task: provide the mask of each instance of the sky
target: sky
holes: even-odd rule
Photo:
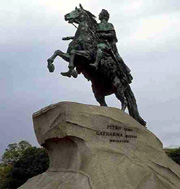
[[[70,12],[81,3],[83,7],[97,16],[102,9],[107,9],[110,14],[110,21],[114,26],[117,34],[118,40],[117,46],[120,54],[130,69],[134,79],[131,85],[137,101],[140,114],[147,123],[147,128],[157,136],[162,142],[165,147],[180,147],[180,118],[179,114],[180,100],[180,78],[179,74],[180,68],[180,0],[90,0],[33,0],[29,1],[25,0],[7,0],[0,3],[0,63],[1,67],[0,72],[0,155],[3,153],[8,144],[21,141],[26,140],[33,145],[37,145],[36,139],[33,128],[32,118],[32,114],[45,106],[62,101],[72,101],[87,104],[98,105],[93,95],[91,88],[91,84],[80,74],[77,79],[61,77],[60,72],[68,70],[67,63],[58,57],[55,61],[56,69],[54,73],[49,73],[47,67],[47,60],[57,48],[65,52],[68,45],[68,41],[62,41],[61,38],[67,36],[73,36],[76,30],[73,26],[67,23],[64,19],[64,15]],[[110,107],[120,107],[120,103],[113,95],[106,98],[107,102]]]

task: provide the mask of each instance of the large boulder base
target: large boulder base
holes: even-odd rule
[[[34,128],[39,144],[43,146],[48,152],[50,160],[50,167],[46,172],[28,180],[20,189],[107,189],[180,189],[180,167],[165,154],[162,144],[158,138],[145,127],[141,125],[126,113],[116,108],[101,107],[68,102],[60,102],[49,106],[33,114]]]

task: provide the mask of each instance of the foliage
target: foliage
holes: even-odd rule
[[[18,143],[12,143],[8,145],[8,149],[6,149],[6,150],[2,157],[2,162],[7,165],[12,165],[19,160],[19,159],[22,155],[25,150],[30,147],[31,147],[31,143],[30,145],[27,141],[22,141]]]
[[[15,189],[22,185],[23,184],[30,178],[46,171],[49,165],[49,161],[48,156],[46,152],[43,148],[32,147],[27,141],[20,141],[22,142],[9,144],[8,147],[4,153],[2,157],[2,161],[0,164],[0,189]],[[176,148],[174,149],[164,149],[167,155],[180,165],[180,148]]]
[[[166,154],[178,164],[180,165],[180,148],[168,149],[167,147],[165,150]]]
[[[21,141],[19,144],[15,143],[8,145],[8,148],[3,155],[2,162],[0,165],[0,189],[15,189],[22,185],[23,184],[30,178],[37,175],[42,173],[47,170],[47,169],[49,165],[49,161],[47,153],[43,148],[32,147],[29,143],[25,141]]]
[[[12,170],[13,166],[12,165],[8,165],[0,164],[0,189],[4,189],[8,187],[6,187],[9,182],[10,181],[8,176]]]

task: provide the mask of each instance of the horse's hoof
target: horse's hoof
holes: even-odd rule
[[[127,106],[126,104],[123,104],[121,108],[122,111],[126,111],[125,110]]]
[[[55,68],[56,67],[52,64],[50,64],[46,67],[48,67],[50,73],[51,71],[51,73],[54,72]]]
[[[52,64],[53,63],[53,59],[49,58],[50,59],[47,59],[48,64]]]

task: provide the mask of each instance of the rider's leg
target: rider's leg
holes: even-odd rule
[[[125,111],[125,110],[127,106],[127,101],[124,94],[125,86],[123,86],[123,85],[119,78],[115,77],[114,81],[113,82],[113,86],[116,90],[115,94],[117,98],[121,101],[121,106],[122,104],[121,109],[121,110]]]
[[[96,59],[95,63],[92,63],[89,65],[97,69],[100,61],[101,61],[103,52],[101,51],[103,50],[99,49],[97,51]]]
[[[107,48],[103,45],[105,44],[98,44],[97,49],[97,53],[95,63],[92,63],[89,65],[97,69],[99,64],[99,63],[103,57],[103,51]]]
[[[98,94],[94,94],[94,95],[96,99],[98,103],[99,101],[100,106],[107,106],[106,102],[105,101],[105,96],[100,95]]]

